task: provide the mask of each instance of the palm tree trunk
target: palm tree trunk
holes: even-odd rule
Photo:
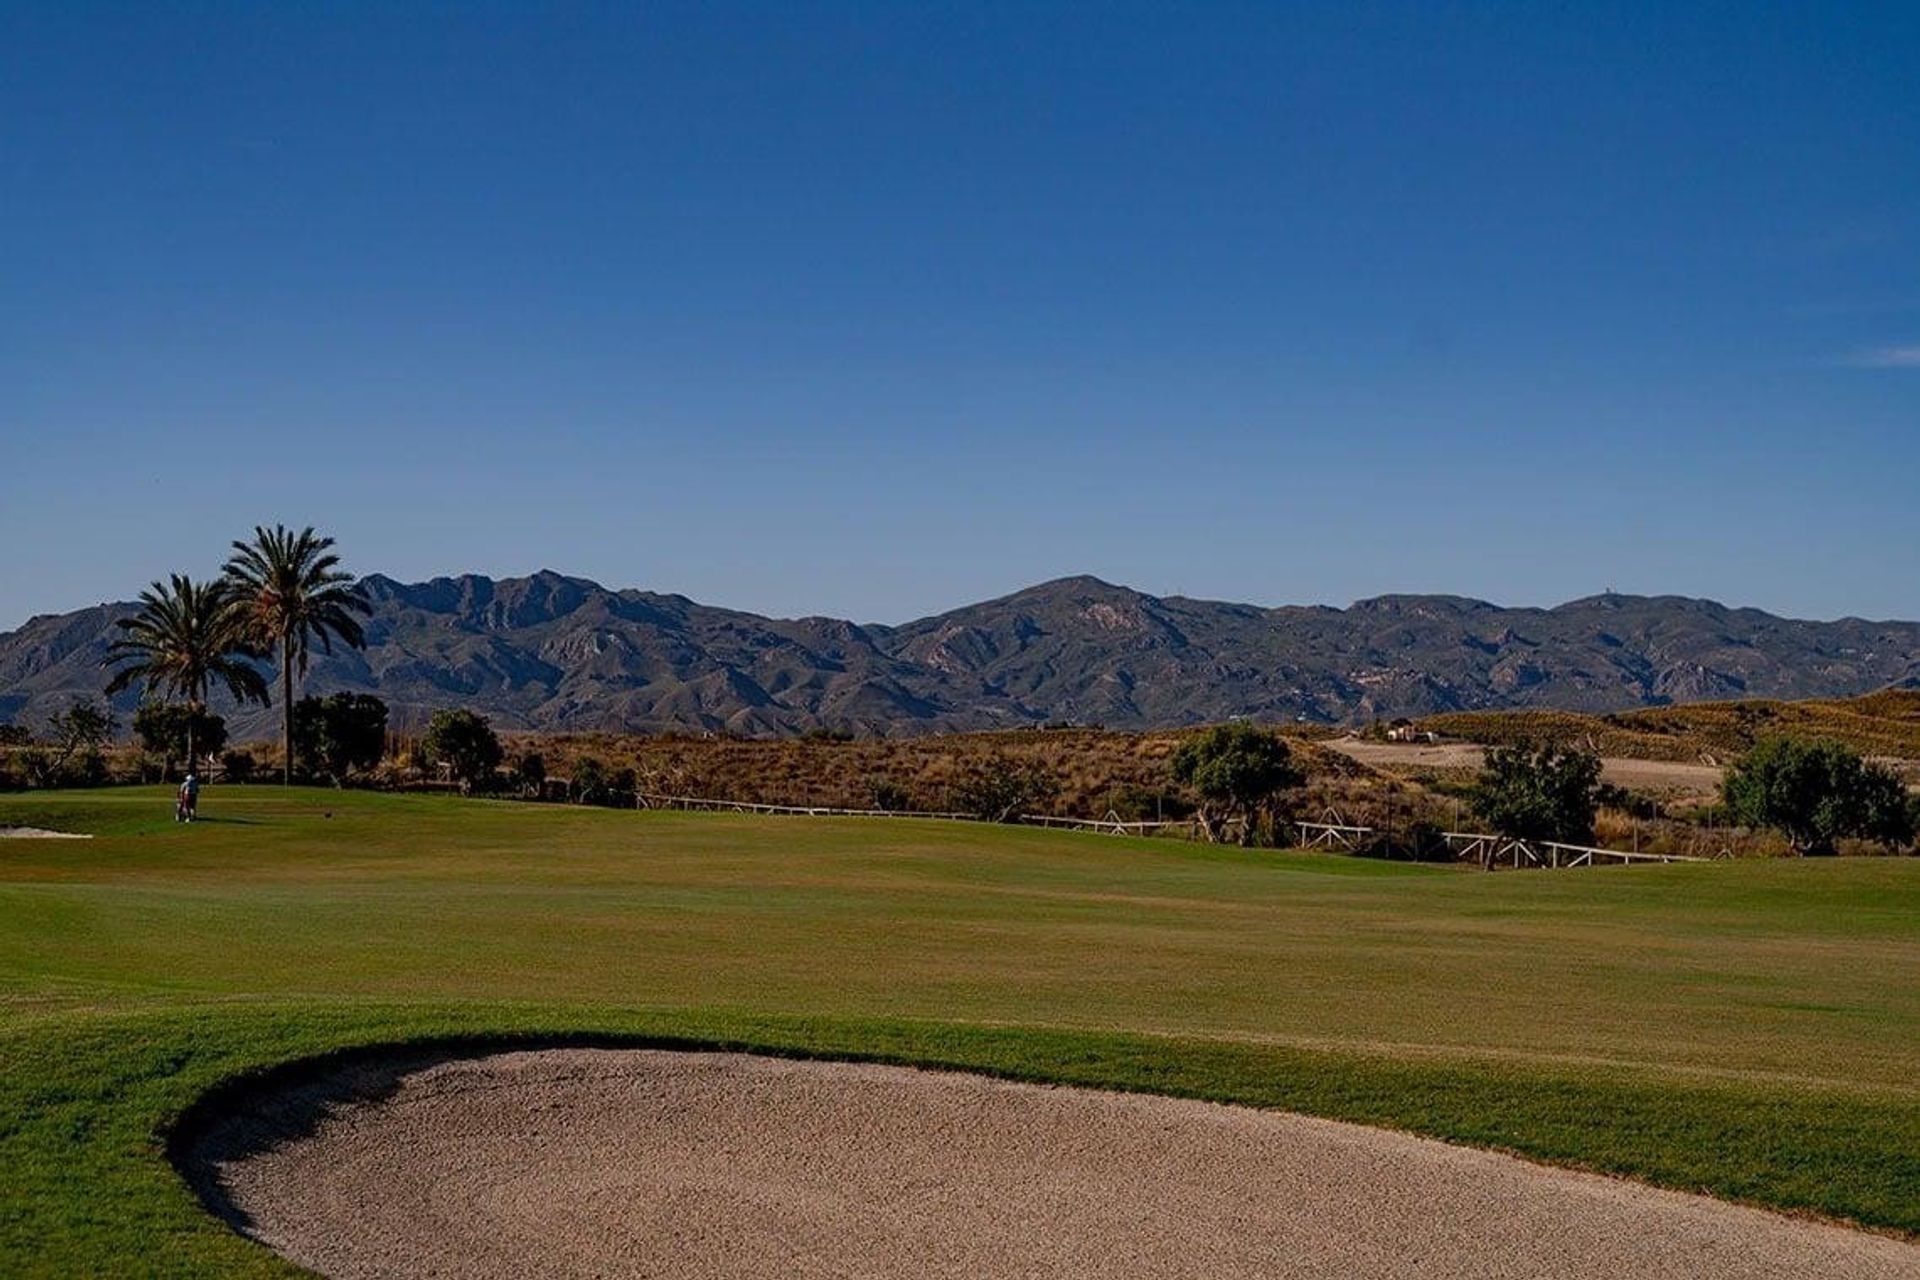
[[[292,749],[293,715],[292,691],[293,687],[292,658],[290,643],[283,636],[282,645],[282,670],[281,675],[283,715],[283,785],[291,786],[293,778],[293,758]]]
[[[186,772],[190,774],[194,772],[195,748],[195,721],[197,717],[192,704],[189,704],[189,714],[186,726],[186,755],[187,759]]]

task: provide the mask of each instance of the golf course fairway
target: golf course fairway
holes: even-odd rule
[[[1802,860],[1487,874],[1335,857],[933,821],[643,813],[432,797],[258,787],[209,790],[200,824],[176,827],[164,788],[0,796],[0,824],[94,835],[94,840],[0,840],[0,1275],[287,1276],[294,1268],[206,1212],[168,1158],[177,1123],[238,1079],[371,1047],[396,1045],[709,1047],[962,1068],[993,1075],[1236,1102],[1385,1127],[1901,1233],[1920,1233],[1920,861],[1895,859]]]

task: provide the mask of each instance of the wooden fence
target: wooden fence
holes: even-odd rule
[[[988,818],[965,812],[843,808],[830,806],[785,805],[639,792],[633,793],[637,809],[732,812],[807,816],[907,818],[989,822]],[[1105,818],[1085,818],[1017,813],[1005,820],[1010,824],[1088,831],[1120,835],[1145,835],[1171,830],[1198,832],[1197,820],[1127,821],[1111,810]]]
[[[1442,835],[1459,861],[1473,861],[1488,871],[1500,867],[1561,869],[1605,863],[1688,863],[1709,861],[1699,856],[1621,851],[1556,842],[1519,840],[1491,833],[1447,832]],[[992,820],[964,812],[844,808],[831,806],[786,805],[642,792],[634,792],[635,808],[825,817],[907,818],[983,822]],[[1174,820],[1127,821],[1111,810],[1103,819],[1017,813],[1005,820],[1011,824],[1119,835],[1145,836],[1177,832],[1194,841],[1206,834],[1197,817]],[[1301,847],[1357,851],[1376,828],[1333,821],[1321,822],[1300,821],[1293,824],[1302,833]],[[1231,821],[1217,835],[1231,839]]]
[[[1603,862],[1632,863],[1691,863],[1708,861],[1697,856],[1673,854],[1632,852],[1546,841],[1528,841],[1490,833],[1446,832],[1443,837],[1461,860],[1478,862],[1484,869],[1491,870],[1503,864],[1516,868],[1539,868],[1554,869],[1596,865]]]
[[[1374,833],[1375,828],[1334,822],[1317,822],[1299,821],[1294,824],[1301,832],[1301,848],[1343,849],[1349,852],[1358,851],[1368,836]]]

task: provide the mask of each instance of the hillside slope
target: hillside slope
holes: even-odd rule
[[[1801,701],[1747,700],[1651,708],[1596,716],[1554,711],[1464,712],[1425,717],[1418,726],[1445,736],[1486,744],[1505,744],[1525,739],[1581,743],[1609,756],[1718,764],[1734,758],[1765,736],[1777,734],[1835,739],[1864,754],[1920,761],[1920,689],[1890,689],[1857,698]]]
[[[1520,708],[1602,712],[1714,699],[1846,697],[1897,684],[1920,688],[1920,622],[1796,621],[1698,599],[1602,595],[1547,609],[1508,608],[1453,596],[1384,596],[1339,609],[1158,598],[1086,577],[1063,579],[896,627],[825,618],[775,619],[544,572],[500,581],[473,574],[408,585],[377,574],[364,581],[374,609],[366,652],[317,655],[307,688],[376,691],[393,706],[400,724],[417,724],[437,706],[471,705],[509,728],[576,731],[706,730],[768,737],[822,726],[874,734],[1006,728],[1062,720],[1132,729],[1166,728],[1243,716],[1264,720],[1346,724],[1386,716]],[[0,718],[29,723],[104,685],[99,663],[123,603],[35,619],[0,638]],[[271,730],[272,715],[250,710],[234,726],[242,734]]]

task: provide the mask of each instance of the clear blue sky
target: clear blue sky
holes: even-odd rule
[[[687,5],[5,4],[0,35],[0,623],[130,594],[158,573],[216,566],[226,540],[260,520],[310,521],[339,536],[353,568],[405,576],[550,568],[777,614],[822,612],[888,622],[1081,570],[1152,590],[1280,604],[1429,589],[1541,604],[1606,589],[1701,594],[1807,616],[1920,614],[1920,5]]]

